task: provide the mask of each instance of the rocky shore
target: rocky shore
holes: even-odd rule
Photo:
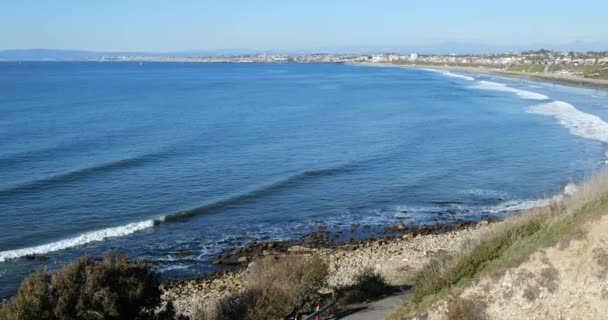
[[[495,220],[485,220],[480,222],[467,222],[461,221],[448,225],[419,226],[411,228],[398,224],[386,227],[379,237],[363,240],[353,240],[341,242],[331,241],[336,238],[328,231],[322,228],[296,241],[272,241],[261,243],[253,243],[248,246],[239,248],[229,248],[218,255],[214,263],[236,265],[232,270],[207,275],[199,279],[172,282],[163,284],[163,300],[172,302],[179,313],[192,316],[199,308],[204,308],[226,295],[242,288],[250,265],[259,257],[271,255],[319,255],[328,261],[330,274],[328,284],[332,289],[352,283],[353,277],[365,268],[371,268],[377,271],[392,285],[403,285],[407,277],[420,268],[433,257],[458,251],[465,242],[475,238],[491,226]]]

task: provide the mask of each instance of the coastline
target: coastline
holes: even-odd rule
[[[595,79],[569,76],[560,76],[553,74],[538,74],[491,69],[483,67],[465,66],[436,65],[424,64],[404,64],[382,63],[352,63],[351,65],[359,66],[416,69],[428,68],[433,69],[465,72],[475,74],[502,76],[512,78],[544,82],[563,85],[580,87],[598,90],[604,90],[608,91],[608,80]]]
[[[326,246],[312,247],[293,244],[285,250],[269,251],[246,258],[240,266],[226,271],[204,275],[201,278],[166,282],[161,286],[163,302],[172,302],[177,312],[189,316],[195,315],[198,310],[212,306],[220,299],[244,288],[249,270],[256,263],[256,259],[266,256],[280,257],[289,255],[304,256],[318,256],[327,261],[329,266],[328,291],[352,284],[356,275],[366,268],[371,268],[384,277],[388,284],[397,287],[406,287],[408,277],[412,276],[433,258],[456,253],[467,243],[476,239],[505,222],[491,219],[442,229],[421,228],[405,229],[396,225],[388,227],[396,234],[389,237],[381,237],[342,243],[335,246]],[[274,242],[270,241],[263,246],[267,247]]]
[[[329,246],[323,245],[318,246],[294,242],[275,244],[271,248],[281,248],[281,250],[266,250],[268,243],[257,243],[255,248],[248,247],[238,248],[243,254],[226,258],[229,264],[241,266],[222,273],[205,275],[200,278],[165,283],[162,288],[164,301],[173,303],[177,311],[186,315],[193,315],[200,308],[205,308],[222,298],[243,288],[247,280],[248,271],[257,258],[270,255],[278,257],[288,255],[320,256],[330,264],[329,289],[333,289],[350,284],[356,274],[366,267],[371,268],[383,276],[390,285],[398,287],[407,286],[408,277],[412,276],[434,258],[458,253],[466,243],[480,239],[486,234],[508,222],[511,218],[495,223],[485,220],[450,230],[446,230],[435,233],[415,234],[404,232],[394,237],[377,237]],[[531,75],[515,72],[508,72],[470,67],[357,63],[352,65],[361,66],[399,68],[429,68],[480,74],[493,75],[603,90],[608,90],[608,81],[600,80]]]

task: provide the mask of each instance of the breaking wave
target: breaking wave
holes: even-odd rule
[[[270,183],[258,186],[250,190],[230,195],[216,201],[191,209],[167,215],[161,219],[157,219],[157,223],[183,220],[195,216],[204,214],[214,210],[238,203],[246,200],[255,198],[274,191],[289,187],[307,180],[349,172],[354,169],[349,165],[342,166],[328,169],[310,170],[295,174]]]
[[[145,220],[147,221],[136,222],[121,226],[92,231],[81,234],[75,237],[36,246],[19,249],[4,251],[0,252],[0,262],[27,256],[46,254],[47,253],[66,249],[94,242],[102,241],[109,238],[120,237],[126,236],[139,231],[154,227],[154,220]]]
[[[454,73],[449,71],[434,69],[425,69],[427,68],[421,70],[423,70],[438,73],[442,74],[442,75],[454,78],[457,78],[469,81],[473,81],[476,79],[470,76]]]
[[[552,116],[559,120],[560,124],[568,129],[571,134],[585,138],[608,143],[608,123],[605,122],[600,118],[594,115],[583,112],[577,109],[571,104],[561,101],[555,101],[538,105],[529,108],[528,113]]]
[[[301,172],[267,184],[259,186],[251,190],[231,195],[226,197],[192,209],[181,211],[156,218],[143,221],[130,223],[122,226],[108,228],[87,232],[71,238],[36,246],[0,252],[0,262],[27,256],[40,255],[75,247],[87,244],[93,242],[98,242],[106,239],[126,236],[155,226],[164,223],[184,220],[199,215],[205,214],[215,210],[266,194],[274,191],[289,187],[307,180],[349,172],[354,169],[352,164],[349,164],[328,169],[310,170]]]
[[[508,92],[513,93],[524,99],[537,100],[549,100],[549,97],[535,92],[517,89],[510,87],[505,84],[489,81],[479,81],[478,84],[474,85],[473,88],[483,90],[499,91],[504,92]]]
[[[547,206],[556,201],[560,201],[566,197],[571,196],[578,191],[577,185],[573,183],[568,183],[564,188],[562,192],[549,198],[545,198],[532,200],[511,200],[503,201],[493,205],[471,205],[456,201],[437,201],[432,203],[436,206],[400,206],[394,216],[398,218],[408,217],[412,213],[416,214],[420,213],[425,215],[434,212],[445,212],[450,210],[465,211],[475,215],[482,214],[495,214],[511,212],[517,212]],[[476,190],[469,190],[473,191],[477,194],[488,196],[492,200],[501,198],[507,194],[493,190]],[[495,197],[500,194],[500,197]]]
[[[509,201],[503,202],[497,205],[488,207],[481,211],[494,213],[498,212],[519,211],[528,210],[534,208],[542,207],[547,206],[556,201],[560,201],[566,197],[571,196],[578,191],[577,185],[573,183],[568,183],[563,189],[562,193],[554,195],[553,197],[533,200],[521,201]]]

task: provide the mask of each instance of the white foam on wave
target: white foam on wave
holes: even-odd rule
[[[473,77],[461,74],[459,74],[444,70],[433,69],[423,68],[422,70],[438,73],[449,77],[463,79],[463,80],[474,81],[475,79]]]
[[[594,115],[583,112],[577,109],[571,104],[561,101],[555,101],[538,105],[529,108],[528,113],[552,116],[559,120],[560,124],[568,129],[571,134],[585,138],[608,143],[608,123],[605,122],[600,118]]]
[[[479,81],[478,84],[474,85],[473,88],[483,90],[499,91],[504,92],[508,92],[513,93],[524,99],[537,100],[549,100],[549,97],[535,92],[529,91],[513,88],[501,83],[489,81]]]
[[[494,206],[489,207],[482,209],[483,212],[496,213],[501,212],[518,211],[522,211],[540,207],[548,206],[553,202],[559,201],[563,199],[563,195],[562,194],[546,199],[540,199],[524,201],[507,201]]]
[[[552,196],[554,197],[533,200],[521,201],[510,201],[504,202],[494,206],[486,208],[485,212],[491,212],[493,213],[511,211],[522,211],[540,207],[544,207],[549,205],[552,203],[563,200],[565,196],[566,197],[571,196],[578,191],[578,186],[573,183],[568,183],[564,188],[562,193]]]
[[[147,220],[144,221],[132,223],[121,226],[109,228],[83,233],[75,237],[37,246],[0,252],[0,262],[5,262],[5,261],[31,255],[38,255],[66,249],[94,242],[102,241],[108,238],[121,237],[146,229],[154,227],[155,220]]]
[[[192,267],[192,264],[182,265],[184,264],[174,264],[176,265],[172,265],[160,266],[156,267],[156,271],[160,273],[177,270],[190,269],[188,268]]]
[[[451,205],[447,207],[443,206],[429,206],[425,207],[421,206],[418,207],[414,206],[410,207],[404,206],[397,207],[397,211],[393,216],[397,218],[404,218],[409,217],[413,214],[422,214],[426,215],[430,212],[443,212],[449,209],[461,210],[465,209],[473,214],[494,213],[514,212],[527,210],[547,206],[555,202],[563,200],[566,197],[570,197],[578,191],[578,186],[573,183],[568,183],[564,188],[562,193],[557,194],[549,198],[545,198],[532,200],[510,200],[499,203],[495,205],[485,206],[470,206],[457,204]],[[476,194],[485,195],[489,195],[506,194],[498,191],[492,190],[487,191],[482,190],[473,189]],[[466,190],[467,193],[472,190]]]
[[[572,183],[568,183],[564,188],[564,195],[569,196],[571,196],[578,192],[578,187],[576,184]]]
[[[462,79],[470,81],[474,81],[475,79],[475,78],[468,76],[451,72],[447,71],[446,72],[442,72],[442,74],[449,77]]]
[[[510,196],[508,192],[498,190],[482,189],[467,189],[459,192],[459,193],[469,195],[478,196],[486,198],[507,198]]]

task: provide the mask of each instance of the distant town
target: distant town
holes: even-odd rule
[[[32,60],[89,61],[142,62],[180,62],[203,63],[355,63],[378,64],[393,64],[417,66],[456,67],[469,67],[504,72],[514,72],[530,74],[542,74],[563,77],[578,77],[608,80],[608,51],[598,52],[560,52],[541,49],[541,50],[512,53],[488,54],[420,54],[416,53],[340,54],[246,54],[239,55],[169,54],[158,55],[147,53],[109,53],[103,56],[98,53],[76,52],[78,55],[71,58],[66,58],[59,55],[53,56],[56,52],[51,51],[45,56],[46,50],[40,50],[35,57],[25,55],[24,61]],[[21,59],[10,58],[0,55],[0,60],[15,61]]]
[[[536,73],[549,73],[567,76],[580,76],[589,78],[608,79],[608,51],[602,52],[558,52],[546,50],[539,50],[516,53],[492,54],[458,55],[454,54],[440,55],[411,53],[407,54],[386,53],[378,54],[312,54],[294,55],[260,54],[236,56],[202,56],[180,57],[130,56],[107,57],[100,59],[106,61],[173,62],[222,63],[366,63],[441,66],[465,66],[517,72]]]
[[[148,55],[136,56],[131,55],[127,56],[105,57],[104,60],[123,61],[163,61],[217,63],[334,63],[364,62],[375,63],[398,62],[441,64],[463,64],[497,66],[522,65],[526,64],[549,65],[587,65],[608,64],[608,52],[556,52],[544,50],[517,53],[477,55],[459,55],[453,54],[445,55],[419,54],[415,53],[407,54],[384,53],[380,54],[317,54],[295,55],[261,54],[234,56],[225,56],[157,57]]]

